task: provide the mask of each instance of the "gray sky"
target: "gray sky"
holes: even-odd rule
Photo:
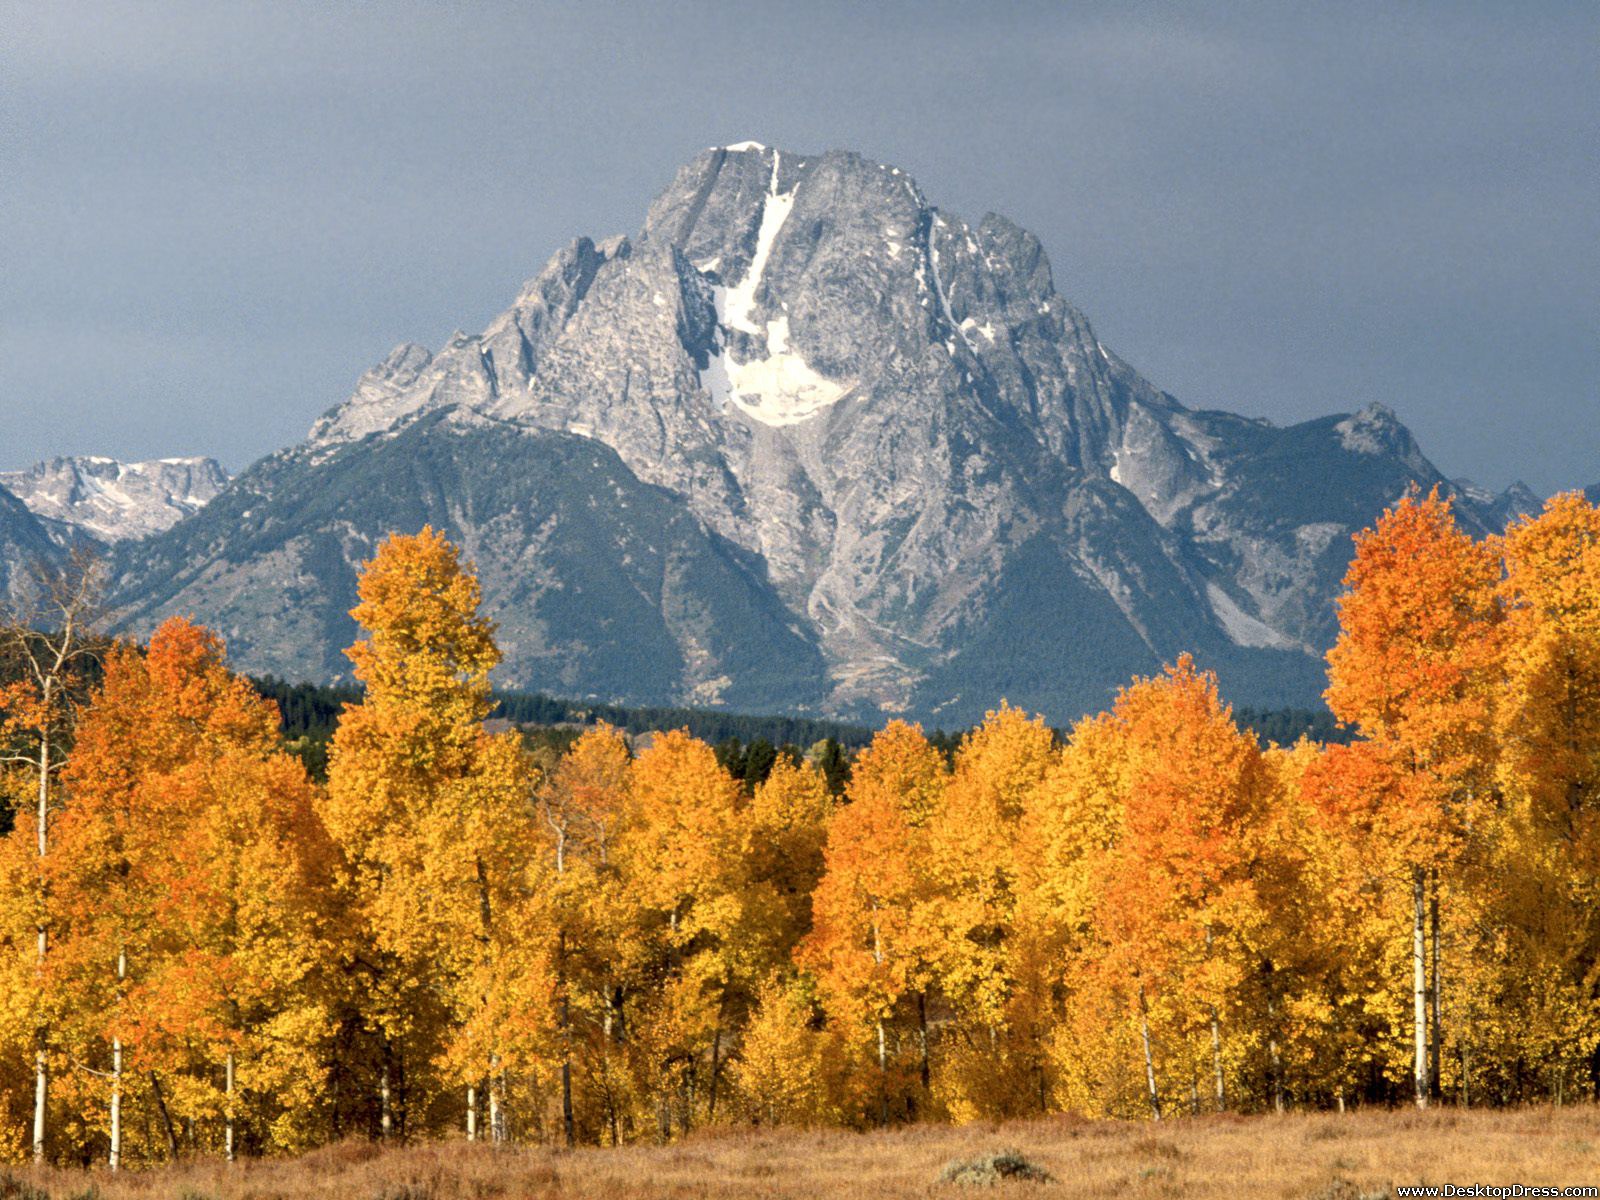
[[[1104,342],[1184,402],[1291,421],[1383,400],[1397,410],[1441,469],[1499,487],[1519,475],[1540,492],[1600,480],[1600,11],[1596,3],[1245,5],[945,3],[362,4],[103,2],[0,2],[0,468],[68,452],[141,457],[210,453],[233,469],[295,440],[397,341],[439,345],[456,326],[476,332],[569,237],[635,231],[651,198],[702,146],[751,138],[801,152],[846,147],[911,170],[933,202],[969,218],[999,210],[1042,236],[1062,292],[1086,311]]]

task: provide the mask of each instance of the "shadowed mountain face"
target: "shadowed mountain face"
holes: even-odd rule
[[[1252,704],[1314,703],[1350,537],[1414,482],[1456,492],[1463,523],[1481,533],[1534,499],[1492,495],[1446,481],[1382,406],[1289,427],[1181,406],[1100,344],[1084,315],[1056,293],[1047,256],[1032,234],[993,214],[972,225],[932,206],[905,173],[844,152],[804,157],[748,144],[708,151],[684,167],[651,207],[638,237],[574,241],[479,335],[456,334],[438,353],[404,345],[362,377],[352,398],[320,419],[304,444],[256,464],[199,514],[121,551],[118,604],[127,628],[144,631],[167,613],[190,612],[225,632],[242,666],[292,677],[342,675],[354,568],[384,533],[435,523],[460,540],[477,563],[506,654],[502,683],[639,702],[665,699],[858,715],[894,711],[954,725],[1005,698],[1064,720],[1108,701],[1117,685],[1188,650],[1221,671],[1230,696]]]
[[[64,558],[63,546],[53,539],[44,524],[15,496],[0,486],[0,604],[17,597],[26,580],[26,573],[33,564],[60,565]]]
[[[552,431],[451,423],[440,413],[414,423],[395,435],[318,454],[291,452],[264,460],[200,514],[122,558],[124,621],[141,629],[176,611],[194,611],[227,637],[235,662],[286,677],[347,678],[349,664],[340,651],[354,640],[355,570],[389,531],[446,528],[475,562],[495,615],[506,663],[496,678],[504,686],[569,693],[627,694],[660,703],[681,698],[762,708],[788,698],[815,705],[822,696],[822,664],[815,646],[771,594],[749,554],[708,531],[669,494],[639,482],[608,448],[590,440]]]

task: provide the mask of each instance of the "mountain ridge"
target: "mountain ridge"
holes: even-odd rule
[[[1487,533],[1532,496],[1482,493],[1444,478],[1389,409],[1379,405],[1285,427],[1216,410],[1189,410],[1102,345],[1085,315],[1057,293],[1048,257],[1035,236],[993,213],[973,225],[930,204],[907,174],[844,151],[804,156],[744,143],[706,151],[678,171],[632,237],[573,239],[479,335],[455,334],[436,352],[404,343],[362,377],[350,399],[320,417],[305,441],[248,469],[224,492],[234,523],[200,513],[118,552],[118,605],[126,629],[143,630],[170,611],[192,611],[238,639],[249,669],[330,678],[342,669],[324,642],[352,631],[272,601],[272,580],[296,580],[307,613],[333,611],[377,536],[423,516],[541,581],[530,588],[478,553],[488,609],[513,636],[504,671],[517,685],[625,701],[690,699],[853,716],[890,712],[948,721],[965,720],[1004,696],[1057,717],[1100,706],[1121,682],[1189,649],[1222,672],[1241,703],[1314,702],[1350,537],[1413,483],[1455,494],[1464,526]],[[628,621],[654,649],[640,656],[640,681],[599,665],[610,621]],[[765,672],[718,636],[713,611],[743,636],[773,640]],[[586,607],[557,604],[560,572],[599,571]],[[607,495],[643,514],[663,544],[632,538],[628,520],[596,515]],[[568,464],[570,478],[538,469],[539,454]],[[585,511],[591,541],[563,541]],[[494,495],[499,512],[450,494]],[[569,450],[569,441],[604,449],[603,461]],[[344,472],[369,481],[364,493],[339,483]],[[435,464],[431,474],[406,471],[406,457]],[[716,608],[725,589],[740,616]]]
[[[203,507],[223,489],[229,478],[214,458],[194,457],[125,462],[102,456],[66,456],[40,462],[22,470],[0,471],[0,484],[50,527],[66,527],[105,545],[162,532]]]

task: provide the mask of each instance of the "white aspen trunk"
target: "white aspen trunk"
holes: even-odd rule
[[[469,1084],[467,1088],[466,1129],[466,1137],[469,1142],[475,1142],[477,1138],[477,1090],[475,1085]]]
[[[889,1122],[889,1104],[887,1084],[887,1051],[886,1032],[884,1022],[881,1017],[876,1021],[877,1054],[880,1073],[880,1125],[886,1128]]]
[[[37,801],[37,855],[42,859],[46,856],[48,849],[47,823],[48,819],[49,785],[49,773],[53,766],[50,740],[46,735],[41,741],[39,755],[39,775]],[[48,691],[46,701],[48,705]]]
[[[236,1063],[234,1052],[230,1050],[226,1055],[225,1064],[225,1160],[230,1163],[235,1162],[235,1142],[236,1124],[234,1103]]]
[[[489,1086],[489,1118],[491,1142],[496,1145],[502,1145],[507,1141],[506,1116],[504,1099],[505,1079],[504,1073],[500,1069],[500,1061],[497,1055],[491,1058],[491,1078]]]
[[[1217,1006],[1213,1003],[1210,1007],[1210,1028],[1213,1066],[1215,1101],[1217,1111],[1224,1111],[1226,1107],[1224,1074],[1221,1049],[1220,1020]],[[1205,943],[1207,959],[1211,958],[1214,942],[1212,927],[1208,924],[1205,929]]]
[[[42,1164],[45,1158],[46,1111],[48,1091],[48,1065],[45,1051],[42,1045],[35,1050],[35,1093],[32,1147],[32,1156],[35,1163]]]
[[[926,990],[918,992],[918,1027],[919,1077],[924,1092],[931,1092],[931,1066],[929,1052]],[[987,1029],[992,1052],[997,1049],[997,1033],[992,1023]]]
[[[43,1163],[45,1158],[46,1124],[49,1080],[46,1047],[47,1029],[41,1024],[36,1031],[35,1064],[35,1090],[32,1138],[32,1155],[34,1163]],[[37,849],[41,870],[48,852],[49,780],[53,765],[50,738],[47,730],[41,737],[39,753],[39,770],[37,812]],[[48,950],[48,932],[43,909],[44,898],[41,891],[37,931],[37,959],[41,977]],[[47,711],[51,699],[48,680],[44,687],[44,703]]]
[[[1142,983],[1139,988],[1140,1028],[1147,1081],[1148,1096],[1153,1118],[1159,1122],[1162,1118],[1162,1111],[1154,1063],[1148,1017],[1148,1007],[1144,988]]]
[[[1419,866],[1413,869],[1413,967],[1414,1097],[1417,1108],[1427,1108],[1429,1098],[1428,1061],[1429,1052],[1426,971],[1426,889],[1423,869]]]
[[[386,1060],[382,1067],[380,1077],[380,1129],[382,1139],[387,1142],[392,1138],[393,1126],[390,1066]]]
[[[563,1132],[564,1144],[570,1148],[575,1146],[575,1120],[573,1104],[571,1080],[571,1063],[570,1056],[562,1062],[560,1073]]]
[[[1269,1041],[1269,1052],[1274,1076],[1273,1091],[1274,1111],[1280,1114],[1284,1113],[1286,1107],[1281,1060],[1278,1044],[1275,1033]]]
[[[711,1074],[708,1103],[708,1124],[715,1123],[721,1065],[721,1053],[722,1027],[719,1007],[719,1019],[714,1031],[711,1060]]]
[[[112,1043],[112,1088],[110,1102],[110,1145],[108,1159],[109,1170],[116,1171],[120,1169],[122,1153],[122,1095],[123,1049],[119,1034],[115,1034]],[[117,965],[117,991],[119,1003],[126,974],[126,949],[119,949]]]
[[[889,1122],[889,1104],[887,1084],[887,1044],[884,1020],[880,1014],[876,1022],[877,1051],[880,1074],[880,1124],[885,1128]],[[873,954],[875,964],[881,965],[884,959],[881,934],[878,924],[875,919],[872,924]],[[876,906],[875,900],[872,906],[875,912]]]
[[[1268,1038],[1269,1065],[1271,1070],[1274,1111],[1281,1114],[1285,1109],[1283,1074],[1276,1021],[1276,1002],[1270,991],[1267,1000],[1267,1009],[1269,1025]]]
[[[1210,1012],[1210,1025],[1216,1109],[1220,1112],[1226,1110],[1225,1080],[1221,1046],[1220,1021],[1217,1009],[1213,1006]]]
[[[480,936],[481,951],[486,963],[492,959],[493,912],[491,902],[488,871],[481,856],[475,861],[479,896]],[[489,1131],[491,1142],[497,1145],[504,1141],[504,1123],[502,1113],[502,1098],[503,1078],[499,1073],[499,1057],[491,1054],[487,1084],[489,1108]],[[476,1140],[476,1110],[469,1092],[469,1140]],[[490,998],[485,994],[481,1001],[487,1007]]]
[[[1430,986],[1431,1055],[1430,1060],[1430,1097],[1442,1100],[1442,1057],[1443,1051],[1441,1013],[1442,1006],[1440,964],[1440,919],[1439,876],[1436,868],[1432,873],[1432,894],[1430,902],[1431,979]]]
[[[121,1103],[122,1071],[122,1046],[119,1038],[114,1037],[112,1048],[112,1090],[110,1100],[110,1145],[108,1157],[108,1168],[114,1172],[120,1169],[121,1161],[122,1125]]]
[[[657,1116],[659,1141],[663,1144],[669,1143],[671,1138],[671,1125],[670,1102],[666,1067],[658,1069],[658,1111]]]

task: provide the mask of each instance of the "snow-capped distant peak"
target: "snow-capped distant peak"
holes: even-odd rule
[[[769,148],[758,141],[749,140],[724,146],[720,148],[730,152],[740,152],[755,151],[764,152]]]
[[[214,459],[200,457],[174,458],[125,463],[104,456],[62,457],[18,471],[0,472],[0,485],[13,494],[38,517],[76,528],[105,543],[145,537],[168,529],[209,502],[227,485],[228,476]]]

